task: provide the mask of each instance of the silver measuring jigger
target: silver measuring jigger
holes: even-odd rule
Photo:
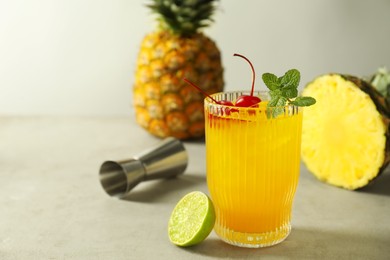
[[[119,161],[105,161],[101,166],[99,174],[100,176],[100,181],[104,190],[111,196],[122,198],[126,197],[131,190],[133,188],[142,181],[172,177],[184,173],[187,166],[188,158],[186,151],[182,143],[175,138],[169,137],[150,149],[146,150],[130,159]]]

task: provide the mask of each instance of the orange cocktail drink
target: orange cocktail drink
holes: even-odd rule
[[[261,247],[273,245],[282,241],[287,237],[291,229],[291,215],[293,199],[297,186],[299,174],[302,115],[301,108],[290,105],[278,108],[278,114],[267,108],[267,92],[258,92],[254,94],[264,100],[254,108],[246,107],[235,107],[218,104],[206,97],[205,102],[207,178],[208,187],[216,210],[217,217],[214,230],[223,240],[231,244],[247,247]],[[211,96],[217,101],[224,100],[234,101],[238,97],[246,93],[238,92],[218,93]]]

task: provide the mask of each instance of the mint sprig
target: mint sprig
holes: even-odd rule
[[[279,77],[271,73],[264,73],[262,76],[263,81],[269,90],[269,93],[271,98],[267,106],[267,114],[275,118],[275,117],[283,112],[283,108],[286,104],[290,105],[301,106],[309,106],[315,104],[316,102],[315,98],[302,96],[298,97],[298,88],[300,80],[300,72],[295,69],[291,69],[286,72],[283,76]]]

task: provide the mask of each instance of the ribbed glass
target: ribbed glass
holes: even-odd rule
[[[291,231],[291,213],[293,200],[297,185],[299,176],[301,132],[302,122],[302,109],[294,106],[287,106],[279,108],[279,115],[274,118],[272,111],[266,109],[268,97],[264,91],[254,93],[263,100],[257,108],[242,108],[219,105],[205,98],[207,178],[208,187],[216,210],[217,217],[215,227],[215,231],[221,239],[230,244],[245,247],[262,247],[274,245],[284,240]],[[228,93],[217,93],[212,96],[217,100],[228,100],[233,101],[243,94],[250,94],[239,92],[230,92]]]

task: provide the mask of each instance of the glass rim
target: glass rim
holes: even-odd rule
[[[269,106],[258,107],[260,106],[254,107],[255,106],[249,107],[240,107],[221,104],[218,104],[208,97],[204,97],[204,104],[211,105],[217,107],[223,108],[225,107],[234,108],[242,110],[259,110],[287,108],[296,108],[300,109],[301,107],[291,104],[287,104],[283,106],[277,106],[269,108],[267,107]],[[209,95],[213,98],[216,96],[224,94],[249,95],[251,91],[226,91],[222,92],[217,92]],[[270,99],[269,91],[265,90],[257,90],[259,91],[254,91],[254,95],[260,98],[261,98],[262,103],[264,101],[269,101]],[[263,99],[264,96],[267,99]],[[227,100],[230,101],[234,101],[232,100]]]

